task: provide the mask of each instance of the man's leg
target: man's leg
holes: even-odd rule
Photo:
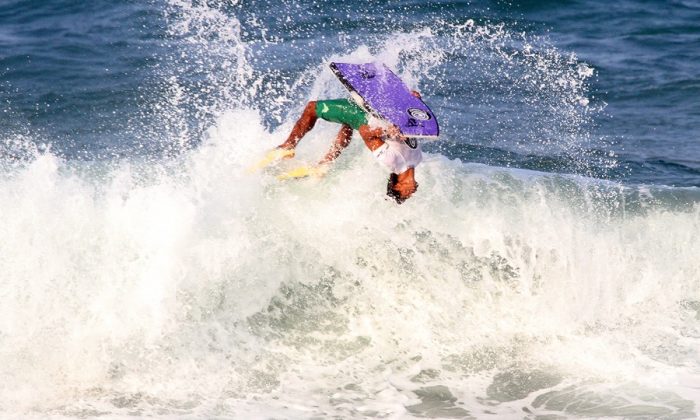
[[[301,116],[296,123],[286,141],[278,147],[280,148],[289,150],[293,150],[297,145],[303,136],[307,134],[314,126],[318,118],[316,111],[316,101],[310,101],[305,108]]]
[[[331,148],[324,157],[319,163],[323,164],[328,163],[336,159],[341,153],[350,143],[352,137],[353,131],[352,127],[344,123],[337,135],[335,140]]]
[[[352,127],[346,124],[343,124],[332,146],[323,159],[315,166],[301,166],[277,176],[278,179],[283,180],[313,176],[321,177],[329,170],[329,163],[337,158],[341,154],[342,150],[349,145],[352,137],[353,131]]]

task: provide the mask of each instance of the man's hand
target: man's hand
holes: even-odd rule
[[[420,93],[418,91],[412,90],[411,93],[413,96],[418,98],[421,99],[422,97]]]
[[[395,125],[391,125],[386,131],[388,137],[391,138],[403,137],[403,135],[399,128]]]

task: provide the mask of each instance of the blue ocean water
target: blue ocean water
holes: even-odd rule
[[[532,127],[525,121],[513,121],[528,110],[516,108],[529,93],[508,91],[506,80],[486,80],[484,57],[477,58],[478,69],[472,69],[474,57],[456,52],[419,84],[442,115],[445,144],[435,146],[449,156],[489,164],[559,172],[575,172],[582,169],[573,160],[586,159],[587,174],[626,182],[683,186],[698,186],[698,70],[700,66],[700,12],[695,2],[523,2],[383,2],[287,2],[280,8],[253,1],[221,5],[223,12],[240,18],[241,39],[253,59],[250,70],[265,73],[268,87],[295,77],[302,71],[323,65],[322,60],[358,44],[375,42],[393,32],[431,27],[438,39],[450,23],[461,23],[467,18],[503,26],[512,33],[524,32],[535,48],[555,48],[563,55],[572,54],[595,70],[585,82],[586,95],[592,102],[584,126],[575,128],[587,139],[581,142],[586,153],[566,157],[558,148],[531,150],[527,141],[540,142],[547,136],[545,127]],[[208,69],[186,69],[184,57],[177,56],[177,40],[169,33],[163,4],[135,2],[52,2],[10,1],[2,7],[0,40],[3,114],[0,125],[5,133],[35,133],[56,152],[69,158],[138,153],[159,153],[170,140],[161,134],[166,128],[154,129],[161,117],[151,110],[168,94],[163,79],[168,73],[204,72]],[[308,97],[307,80],[274,112],[276,118],[291,118]],[[513,39],[505,48],[517,49],[523,40]],[[183,112],[201,113],[201,109],[187,109]],[[275,90],[262,91],[263,98]]]
[[[0,5],[0,417],[313,418],[696,418],[700,412],[700,241],[700,2],[693,0],[550,1],[164,0],[141,1],[5,0]],[[248,166],[283,140],[307,101],[347,94],[327,68],[330,61],[384,61],[421,93],[441,121],[441,139],[423,144],[426,159],[417,170],[420,191],[401,207],[385,199],[386,175],[356,138],[325,178],[280,184],[274,172],[250,173]],[[312,162],[324,154],[337,128],[321,122],[300,146],[294,162]]]

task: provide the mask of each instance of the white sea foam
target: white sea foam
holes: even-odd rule
[[[494,375],[524,371],[528,377],[542,373],[544,384],[590,388],[634,385],[674,391],[689,399],[698,369],[697,295],[700,290],[697,236],[700,231],[700,208],[683,211],[659,208],[626,215],[614,210],[625,191],[555,175],[518,173],[429,156],[418,172],[419,194],[401,207],[384,199],[385,174],[359,143],[353,144],[326,179],[279,184],[270,174],[246,174],[245,165],[277,141],[281,133],[267,134],[253,110],[224,114],[204,145],[161,173],[148,173],[136,163],[108,167],[103,181],[88,180],[51,154],[45,154],[0,183],[1,249],[0,335],[3,342],[0,405],[6,413],[53,410],[70,416],[94,410],[120,414],[252,414],[300,417],[335,413],[342,416],[410,413],[421,387],[446,385],[473,415],[489,410],[514,417],[534,399],[485,407],[479,399],[498,394],[492,384]],[[319,156],[334,127],[322,126],[300,149],[301,155]]]

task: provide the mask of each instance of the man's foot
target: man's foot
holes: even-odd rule
[[[281,174],[277,176],[277,180],[286,180],[309,177],[314,176],[319,178],[324,176],[329,170],[329,165],[325,164],[321,164],[316,166],[301,166]]]
[[[280,161],[284,159],[290,159],[294,157],[295,153],[294,149],[275,148],[266,153],[265,157],[260,161],[248,169],[249,172],[255,172]]]

